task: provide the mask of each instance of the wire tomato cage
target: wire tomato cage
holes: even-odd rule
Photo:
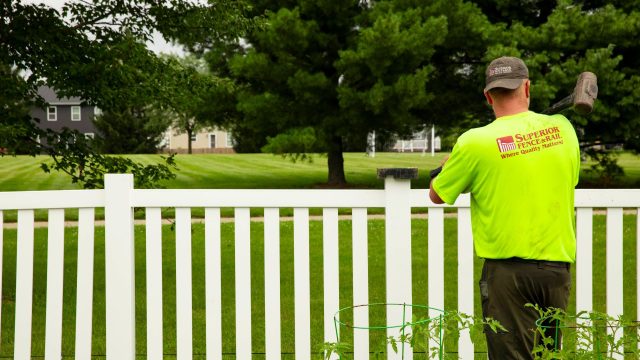
[[[354,331],[386,331],[390,329],[398,329],[399,333],[399,337],[385,337],[385,343],[392,346],[393,350],[398,352],[397,345],[400,344],[400,351],[401,359],[405,359],[405,347],[410,346],[414,349],[416,344],[421,343],[428,344],[427,354],[435,355],[439,359],[443,359],[443,344],[444,324],[446,311],[424,305],[401,303],[371,303],[367,304],[349,306],[339,309],[334,316],[334,325],[337,343],[342,344],[341,338],[342,328]],[[366,310],[367,314],[376,309],[388,313],[392,311],[401,312],[402,316],[402,320],[400,324],[369,324],[365,325],[352,323],[342,320],[340,315],[347,315],[349,312],[353,313],[360,310]],[[409,312],[414,313],[413,309],[424,312],[434,312],[439,314],[435,316],[420,318],[413,315],[412,319],[408,321]],[[338,353],[340,360],[345,359],[345,354]]]

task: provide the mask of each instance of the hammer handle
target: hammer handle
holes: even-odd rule
[[[543,111],[542,110],[542,114],[551,115],[558,113],[563,110],[564,110],[573,106],[574,104],[575,95],[573,94],[572,94],[559,101]]]

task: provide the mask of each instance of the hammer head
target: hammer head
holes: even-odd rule
[[[575,112],[581,115],[589,114],[593,109],[594,101],[596,100],[598,92],[597,79],[596,75],[591,72],[584,72],[579,75],[574,92],[574,96],[573,107]]]

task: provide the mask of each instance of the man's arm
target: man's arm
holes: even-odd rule
[[[433,187],[433,178],[430,183],[430,185],[429,196],[431,201],[436,204],[443,204],[444,202],[436,192]]]

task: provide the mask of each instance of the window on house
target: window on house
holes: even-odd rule
[[[79,106],[72,106],[71,109],[71,120],[74,121],[80,121],[81,119],[81,107]]]
[[[197,136],[196,134],[192,134],[191,137],[191,141],[193,142],[197,140]]]
[[[84,133],[85,137],[87,138],[94,139],[95,137],[94,133]]]
[[[216,138],[215,134],[209,134],[209,148],[215,148],[216,146]]]
[[[55,106],[49,106],[47,109],[47,120],[50,121],[57,121],[57,107]]]

